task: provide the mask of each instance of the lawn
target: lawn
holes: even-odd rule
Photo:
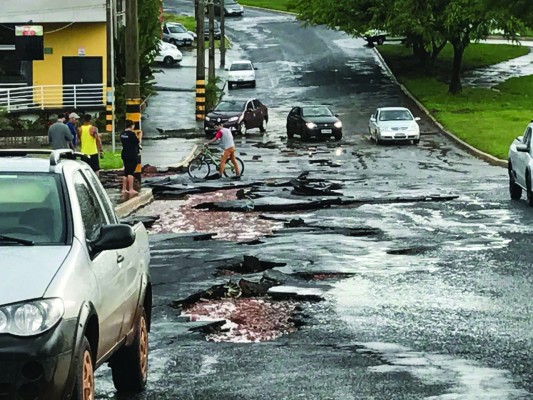
[[[292,11],[290,5],[290,0],[238,0],[239,4],[246,6],[251,6],[260,7],[268,9],[283,11]]]
[[[531,100],[528,93],[533,93],[533,76],[513,78],[491,89],[471,88],[464,88],[460,95],[448,95],[445,78],[451,66],[452,60],[451,49],[447,48],[438,59],[434,74],[423,74],[412,61],[409,51],[401,46],[386,45],[379,47],[379,50],[396,76],[419,101],[451,132],[468,143],[481,150],[502,159],[506,159],[509,145],[515,137],[522,134],[531,117]],[[478,68],[521,56],[528,53],[530,49],[520,46],[485,44],[473,44],[465,51],[464,70]]]

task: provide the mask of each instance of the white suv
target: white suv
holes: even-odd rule
[[[510,147],[508,159],[509,187],[510,195],[512,199],[517,200],[521,198],[523,189],[526,191],[528,205],[533,206],[533,184],[532,180],[533,162],[533,150],[531,146],[533,133],[533,121],[528,124],[523,136],[516,137]]]

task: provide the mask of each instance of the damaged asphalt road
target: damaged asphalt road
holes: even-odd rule
[[[265,135],[252,131],[236,140],[237,151],[247,166],[243,179],[192,182],[185,173],[145,181],[153,186],[157,200],[138,213],[150,227],[154,292],[154,318],[151,335],[150,374],[146,392],[135,399],[467,399],[529,399],[533,397],[533,320],[530,297],[533,292],[531,241],[533,215],[524,202],[513,202],[508,199],[506,170],[490,166],[455,147],[424,118],[422,143],[377,146],[367,139],[367,120],[375,106],[410,105],[379,65],[372,49],[365,47],[363,41],[320,28],[301,28],[290,16],[247,10],[245,17],[228,20],[228,30],[233,46],[227,59],[250,58],[259,67],[257,89],[235,89],[231,97],[257,97],[269,106],[270,124]],[[285,138],[285,118],[292,105],[310,101],[328,104],[344,123],[344,138],[339,142],[303,142]],[[98,370],[97,399],[116,398],[108,369]],[[175,0],[175,8],[190,7],[186,1]],[[248,296],[249,289],[268,291]],[[214,321],[204,321],[205,313],[211,313]],[[183,307],[185,299],[196,300]]]

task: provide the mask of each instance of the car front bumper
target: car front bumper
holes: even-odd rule
[[[334,127],[330,128],[317,127],[319,128],[310,129],[306,127],[305,129],[309,137],[323,137],[338,136],[342,136],[342,128],[338,128]]]
[[[209,120],[211,121],[204,120],[204,131],[207,137],[208,136],[213,136],[216,130],[215,130],[214,126],[215,122],[214,120]],[[233,132],[234,132],[238,131],[239,123],[238,119],[237,121],[227,122],[229,121],[222,121],[224,127],[228,128],[229,129]]]
[[[66,398],[74,382],[75,369],[71,369],[77,323],[75,319],[63,320],[53,329],[41,335],[33,337],[16,337],[9,335],[0,335],[0,400],[16,399],[59,400]]]
[[[394,141],[415,140],[419,140],[420,138],[420,134],[415,132],[396,132],[394,133],[382,133],[379,135],[381,140],[386,141]]]

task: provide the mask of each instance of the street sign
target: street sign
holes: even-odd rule
[[[15,26],[15,36],[43,36],[43,26],[39,25],[26,25],[22,26]]]

